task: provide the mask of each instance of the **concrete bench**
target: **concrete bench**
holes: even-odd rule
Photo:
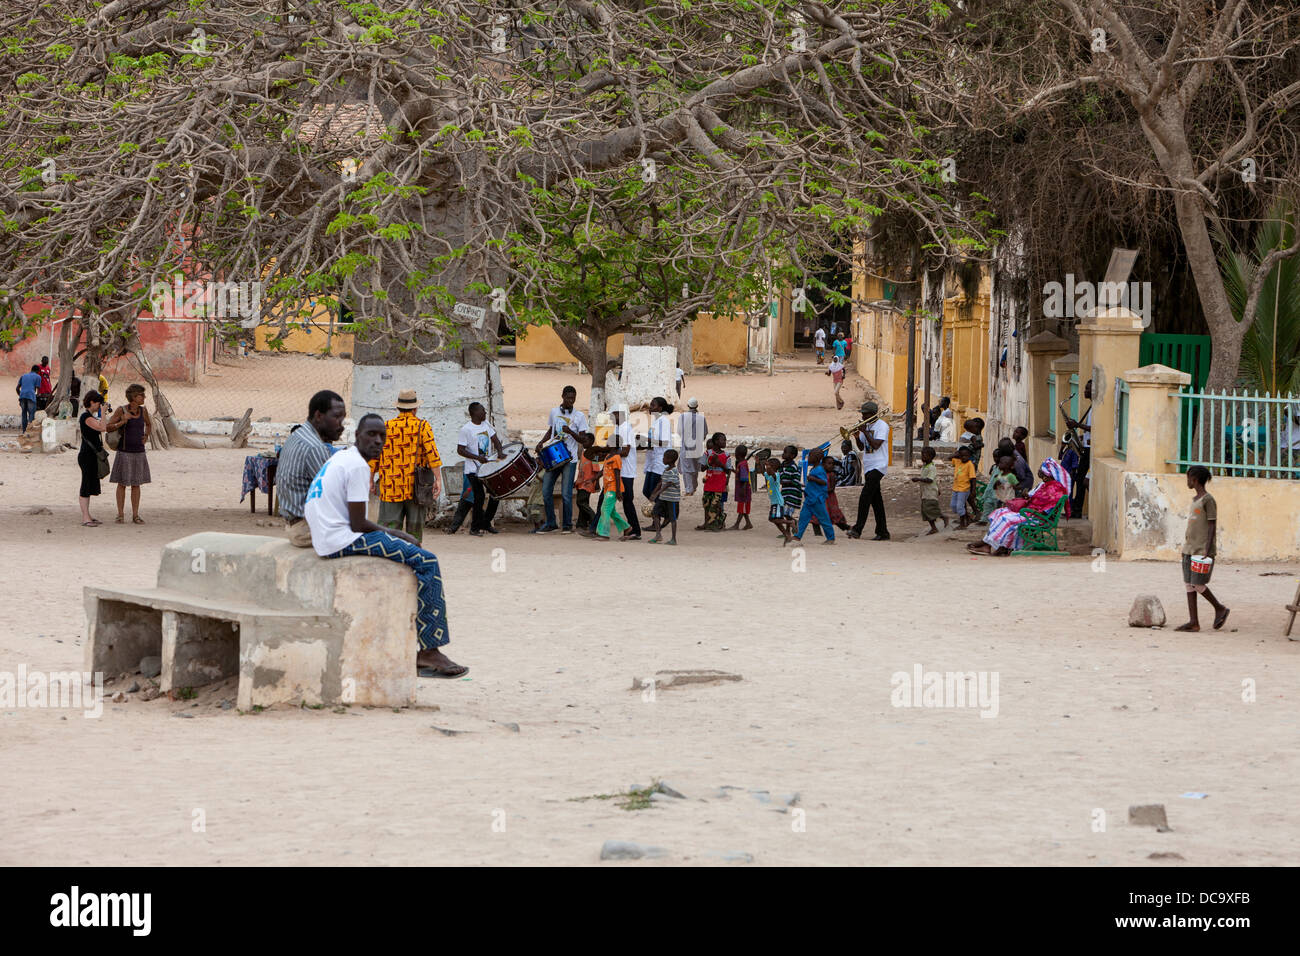
[[[416,581],[407,567],[379,558],[357,556],[327,560],[276,537],[202,532],[173,542],[163,548],[155,588],[85,587],[87,626],[85,669],[110,675],[134,672],[143,656],[161,657],[160,688],[163,692],[213,683],[238,675],[237,706],[243,710],[280,703],[404,706],[414,702]]]

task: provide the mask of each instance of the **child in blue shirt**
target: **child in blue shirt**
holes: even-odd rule
[[[809,468],[805,481],[803,503],[800,512],[798,526],[793,540],[800,541],[804,532],[812,518],[816,517],[826,536],[825,544],[833,544],[835,540],[835,530],[826,505],[829,487],[826,473],[822,466],[823,452],[819,447],[810,451],[808,457]]]

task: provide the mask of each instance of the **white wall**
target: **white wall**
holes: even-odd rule
[[[985,441],[991,445],[1020,425],[1028,426],[1031,391],[1028,375],[1028,355],[1024,348],[1030,325],[1028,309],[1032,306],[1013,291],[1015,278],[1024,267],[1023,244],[1013,238],[1001,245],[995,253],[991,281],[991,312],[989,326],[988,412]],[[1000,361],[1004,348],[1007,352],[1006,367],[1001,367]]]
[[[462,460],[456,452],[458,430],[468,419],[468,405],[473,401],[481,402],[488,410],[488,418],[505,444],[507,427],[499,366],[492,361],[483,369],[467,369],[454,362],[436,362],[416,365],[355,365],[353,371],[352,404],[348,414],[356,421],[371,411],[389,420],[397,414],[395,406],[398,393],[407,388],[414,388],[421,405],[416,414],[431,423],[444,466],[454,465]]]

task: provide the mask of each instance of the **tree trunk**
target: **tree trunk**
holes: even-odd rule
[[[1203,312],[1212,340],[1212,355],[1207,387],[1215,389],[1231,389],[1237,382],[1242,342],[1250,322],[1249,316],[1239,322],[1234,316],[1228,300],[1201,199],[1187,191],[1176,195],[1175,208],[1189,268],[1195,281]]]
[[[135,361],[153,393],[155,407],[154,416],[161,427],[154,427],[150,434],[150,446],[156,450],[172,447],[191,448],[204,448],[209,447],[206,442],[195,439],[183,433],[176,422],[174,412],[159,383],[148,361],[138,337],[133,334],[128,343],[129,353]]]
[[[591,371],[591,387],[588,412],[590,419],[607,410],[607,399],[605,388],[608,371],[608,335],[601,333],[592,333],[565,326],[553,326],[556,335],[571,353]]]
[[[61,402],[70,396],[71,380],[74,374],[74,362],[76,339],[71,334],[71,328],[76,322],[70,317],[62,321],[56,357],[59,369],[59,375],[46,410],[48,414],[55,415]],[[73,408],[75,418],[78,409]]]
[[[588,414],[590,418],[607,410],[608,406],[605,388],[608,370],[607,338],[602,338],[599,343],[593,346],[591,360],[589,367],[591,371],[591,389]]]
[[[363,323],[397,313],[416,318],[411,323],[383,332],[357,334],[354,348],[351,416],[354,420],[369,412],[392,418],[399,391],[414,388],[420,402],[419,416],[431,424],[444,462],[451,466],[459,461],[454,438],[468,416],[468,405],[477,401],[486,407],[488,419],[505,440],[507,427],[499,367],[495,355],[499,314],[491,310],[491,294],[467,288],[481,282],[489,288],[507,285],[489,249],[452,259],[431,282],[444,286],[453,302],[486,310],[481,322],[454,316],[452,304],[417,298],[405,284],[408,276],[402,263],[388,256],[380,263],[378,281],[387,298],[362,298],[350,303],[355,321]],[[425,229],[458,248],[466,243],[465,223],[471,220],[468,199],[461,197],[437,206],[410,204],[407,220],[425,223]]]

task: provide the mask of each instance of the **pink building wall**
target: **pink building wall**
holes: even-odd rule
[[[138,326],[139,337],[155,375],[162,381],[195,381],[203,343],[203,326],[202,322],[154,320],[148,311],[142,311]],[[58,379],[57,352],[62,321],[57,317],[42,324],[34,335],[13,345],[12,350],[0,348],[0,375],[19,375],[27,371],[45,355],[50,357],[55,379]],[[118,357],[107,364],[105,373],[111,380],[119,370],[122,376],[139,376],[134,360],[127,357]],[[24,303],[24,313],[30,317],[48,306],[47,302],[33,299]],[[83,367],[78,359],[78,372]]]

